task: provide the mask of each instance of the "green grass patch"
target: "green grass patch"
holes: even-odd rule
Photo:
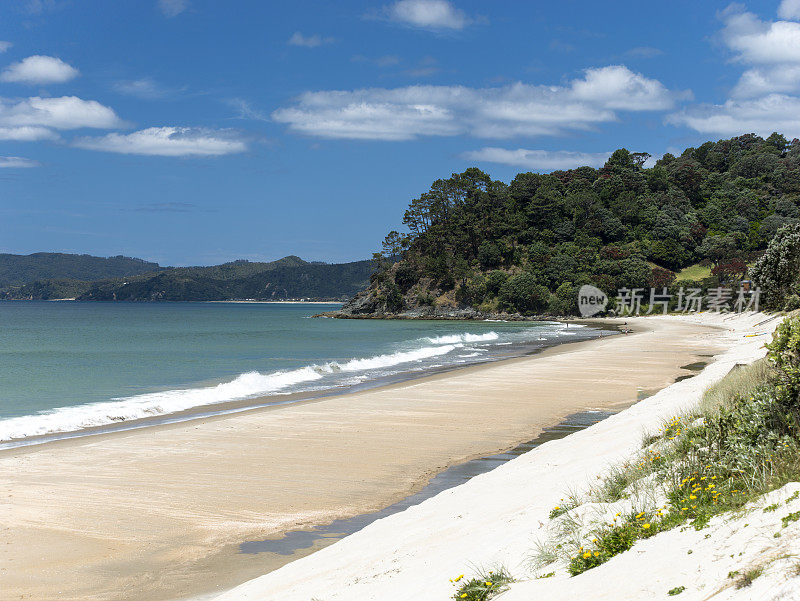
[[[685,281],[699,281],[711,276],[711,268],[709,267],[698,264],[694,264],[677,272],[676,282]]]

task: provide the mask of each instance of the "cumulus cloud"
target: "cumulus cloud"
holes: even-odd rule
[[[731,136],[752,132],[764,136],[776,131],[780,132],[789,137],[800,137],[800,98],[781,94],[771,94],[767,96],[753,99],[730,99],[721,105],[702,105],[686,109],[666,118],[669,123],[687,126],[701,133]]]
[[[4,53],[10,49],[13,44],[11,42],[7,41],[0,41],[0,53]]]
[[[778,9],[778,16],[783,19],[800,19],[800,0],[782,0]]]
[[[0,127],[20,129],[21,128],[35,128],[27,131],[40,131],[44,128],[65,130],[83,128],[93,128],[106,129],[120,127],[125,125],[112,109],[92,100],[85,100],[72,96],[51,98],[33,97],[21,100],[0,99]]]
[[[58,134],[45,127],[29,126],[21,127],[0,127],[0,140],[15,141],[29,141],[54,140],[59,138]]]
[[[473,88],[462,86],[412,86],[392,89],[372,88],[348,91],[305,92],[290,106],[273,111],[272,118],[299,133],[326,138],[386,140],[408,140],[426,136],[470,135],[485,138],[509,138],[518,136],[555,135],[568,130],[586,130],[597,124],[617,120],[616,110],[637,111],[672,109],[676,100],[686,94],[672,92],[656,80],[647,78],[621,65],[586,70],[583,77],[562,86],[547,86],[518,83],[496,88]]]
[[[158,0],[157,6],[164,16],[168,18],[172,18],[184,12],[189,7],[189,0]]]
[[[744,98],[760,96],[775,92],[780,93],[788,93],[796,90],[800,84],[800,64],[795,65],[782,65],[769,68],[748,69],[741,76],[731,93],[732,96]]]
[[[384,9],[389,19],[408,26],[426,29],[439,30],[460,30],[465,28],[471,21],[464,12],[458,9],[448,0],[399,0]]]
[[[705,104],[686,108],[682,111],[668,117],[667,122],[689,127],[701,133],[728,136],[751,132],[767,135],[776,130],[790,136],[800,136],[799,98],[791,94],[800,91],[800,23],[788,20],[764,21],[754,14],[745,11],[742,5],[733,4],[720,14],[723,24],[719,37],[732,53],[734,62],[742,64],[744,69],[728,100],[720,104]],[[784,0],[779,7],[778,14],[783,19],[800,18],[800,0]]]
[[[40,165],[37,161],[21,157],[5,156],[0,156],[0,168],[29,168],[36,167]]]
[[[772,92],[787,92],[800,88],[800,23],[789,21],[764,22],[752,13],[743,11],[741,5],[732,5],[722,13],[723,26],[720,36],[725,45],[734,53],[734,61],[748,65],[732,92],[733,97],[753,97]],[[781,16],[790,15],[794,9],[800,8],[800,0],[794,2],[784,2],[778,11]]]
[[[247,151],[247,143],[230,130],[214,130],[202,128],[174,127],[152,127],[127,134],[112,133],[101,137],[85,137],[75,140],[74,145],[85,149],[126,154],[179,157],[188,156],[217,156]]]
[[[287,42],[290,45],[309,48],[314,48],[326,44],[333,43],[335,40],[331,37],[323,37],[316,34],[308,36],[303,35],[301,32],[297,31],[291,36]]]
[[[786,21],[764,22],[752,13],[742,11],[740,5],[732,5],[722,13],[724,27],[721,32],[722,39],[729,48],[736,53],[736,60],[747,63],[762,64],[771,64],[800,61],[800,23]]]
[[[35,84],[63,83],[80,75],[78,70],[56,57],[33,55],[9,66],[0,73],[0,80],[8,82]]]
[[[556,151],[519,149],[509,149],[494,147],[485,147],[478,150],[465,152],[460,156],[469,161],[498,163],[512,166],[538,170],[553,170],[568,169],[583,166],[602,167],[611,155],[611,152],[593,153],[560,150]]]

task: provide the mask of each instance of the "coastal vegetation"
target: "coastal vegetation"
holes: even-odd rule
[[[548,538],[539,545],[533,561],[534,568],[547,572],[560,565],[572,576],[585,572],[634,547],[638,541],[677,527],[701,530],[708,526],[713,517],[725,513],[750,511],[760,497],[800,478],[800,317],[794,316],[779,325],[768,348],[767,359],[734,369],[721,381],[707,390],[700,405],[692,412],[670,419],[658,432],[645,436],[640,454],[601,477],[601,484],[581,497],[575,495],[551,512]],[[736,587],[747,586],[762,573],[763,566],[750,566],[737,578]],[[774,536],[800,518],[800,511],[777,515],[780,526]],[[796,493],[784,502],[766,506],[761,512],[778,512],[799,497]]]
[[[582,167],[548,174],[520,173],[508,185],[475,168],[435,181],[427,192],[412,200],[402,219],[406,232],[390,231],[375,258],[376,268],[369,287],[343,309],[349,315],[422,314],[465,308],[486,313],[498,312],[567,315],[577,313],[577,288],[586,283],[602,289],[613,301],[619,288],[696,286],[704,289],[738,284],[781,227],[797,223],[800,216],[800,140],[788,141],[776,132],[765,139],[751,134],[686,149],[679,157],[668,153],[648,167],[650,155],[621,149],[614,152],[602,168]],[[777,284],[779,294],[795,293],[796,282]],[[784,300],[772,299],[774,307]]]
[[[514,581],[508,571],[503,567],[499,567],[493,570],[481,571],[467,580],[463,574],[451,580],[452,583],[458,587],[452,598],[457,601],[486,601],[499,594],[508,588],[508,585]]]
[[[241,260],[220,265],[204,267],[162,267],[136,259],[128,259],[135,266],[145,266],[144,270],[128,273],[122,277],[103,271],[71,271],[58,265],[48,270],[44,268],[14,271],[12,281],[21,283],[0,286],[0,298],[25,300],[71,298],[80,300],[121,301],[199,301],[244,299],[267,300],[302,299],[317,300],[345,300],[367,285],[372,268],[371,261],[334,264],[305,261],[295,256],[289,256],[273,262],[253,262]],[[73,273],[88,274],[86,280],[70,278]],[[32,279],[42,273],[55,275],[47,279]],[[87,256],[86,260],[112,261]]]

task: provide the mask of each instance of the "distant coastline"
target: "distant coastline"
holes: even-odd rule
[[[340,305],[344,304],[343,301],[310,300],[268,300],[246,299],[240,300],[224,300],[202,301],[199,302],[221,303],[244,304],[310,304],[308,305],[317,304],[322,305],[335,304]],[[67,300],[75,300],[73,299],[64,299]]]

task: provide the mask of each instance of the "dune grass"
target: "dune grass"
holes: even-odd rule
[[[539,544],[531,559],[535,567],[543,568],[557,556],[572,576],[598,566],[635,545],[636,541],[682,525],[703,529],[716,514],[739,510],[762,495],[800,477],[800,319],[794,318],[781,323],[769,348],[767,359],[733,369],[725,378],[707,390],[694,412],[669,419],[658,432],[644,436],[642,451],[630,460],[611,469],[602,477],[599,485],[585,494],[579,503],[573,500],[566,512],[553,512],[549,529],[551,540]],[[800,518],[800,511],[783,517],[785,525]],[[594,512],[596,519],[587,526],[587,511]],[[607,510],[614,507],[624,507],[611,516]]]
[[[486,601],[506,590],[509,584],[514,581],[510,574],[504,567],[500,566],[492,570],[479,570],[477,574],[468,579],[461,575],[451,581],[458,587],[452,598],[459,601]]]

